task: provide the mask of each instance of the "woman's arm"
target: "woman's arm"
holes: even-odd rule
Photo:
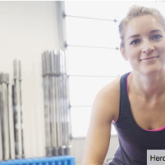
[[[82,164],[83,165],[102,165],[108,150],[110,141],[111,125],[112,120],[114,119],[114,115],[116,110],[119,106],[119,86],[118,81],[116,81],[111,84],[107,86],[99,92],[94,101],[94,103],[92,109],[91,119],[90,124],[87,135]]]

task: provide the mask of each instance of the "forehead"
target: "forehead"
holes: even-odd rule
[[[125,32],[124,30],[125,35],[125,39],[129,38],[129,36],[137,34],[141,35],[150,33],[152,31],[156,29],[158,29],[162,31],[164,31],[163,28],[163,26],[158,19],[153,16],[149,15],[145,15],[143,16],[139,16],[129,21],[125,27]]]

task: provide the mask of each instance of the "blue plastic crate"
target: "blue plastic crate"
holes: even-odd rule
[[[4,161],[0,162],[0,165],[75,165],[75,158],[71,156],[55,156],[53,157],[47,157],[35,158],[23,159],[19,159]]]

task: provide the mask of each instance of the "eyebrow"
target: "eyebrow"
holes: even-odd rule
[[[135,34],[135,35],[130,36],[127,40],[131,38],[141,37],[140,36],[139,34]],[[149,33],[152,33],[161,32],[161,30],[157,29],[153,30]]]
[[[161,30],[157,29],[155,30],[153,30],[149,33],[161,32]]]
[[[127,40],[131,38],[135,38],[141,36],[139,34],[135,34],[135,35],[130,36]]]

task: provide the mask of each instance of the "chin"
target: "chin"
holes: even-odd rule
[[[159,74],[165,71],[165,67],[152,67],[148,68],[142,68],[141,70],[137,70],[134,72],[138,72],[138,74],[149,76],[157,74]]]
[[[143,74],[147,76],[149,76],[162,73],[163,69],[153,69],[144,71],[143,70]]]

